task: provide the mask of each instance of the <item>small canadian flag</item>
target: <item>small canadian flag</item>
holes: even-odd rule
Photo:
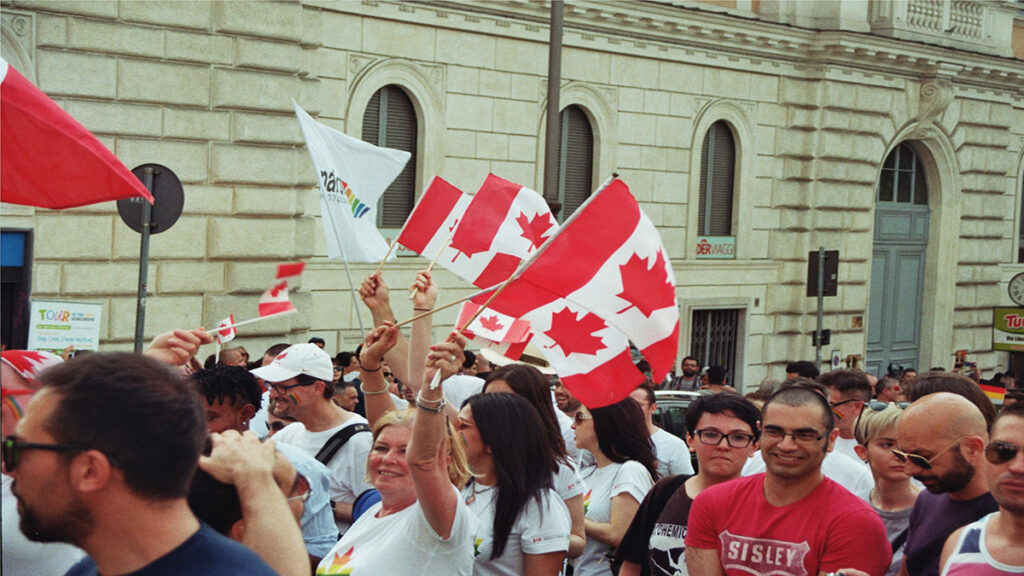
[[[532,337],[529,322],[486,309],[463,330],[463,334],[482,347],[490,348],[509,358],[517,359]],[[457,322],[457,327],[463,327],[481,306],[468,300],[461,307]]]
[[[258,315],[262,317],[289,312],[296,311],[289,298],[289,287],[296,283],[306,264],[302,262],[279,264],[277,274],[271,286],[262,294],[258,306]]]
[[[216,331],[216,337],[219,343],[222,344],[226,343],[234,339],[236,335],[236,330],[233,314],[227,318],[219,322]]]

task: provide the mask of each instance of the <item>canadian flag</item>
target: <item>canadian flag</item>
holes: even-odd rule
[[[289,298],[289,287],[296,283],[306,264],[302,262],[279,264],[277,274],[273,283],[261,296],[258,306],[258,316],[262,317],[296,311]]]
[[[216,337],[219,343],[222,344],[226,343],[234,339],[236,335],[236,330],[233,314],[227,318],[219,322],[216,331]]]
[[[461,306],[456,325],[464,328],[461,333],[482,347],[488,347],[495,350],[512,359],[517,359],[531,338],[530,325],[527,321],[510,317],[493,310],[487,309],[477,316],[477,312],[482,307],[471,301],[466,301]],[[475,314],[473,321],[466,325]],[[496,346],[504,343],[507,346]]]
[[[152,204],[154,198],[146,188],[102,142],[0,57],[0,156],[4,168],[0,172],[0,202],[59,209],[140,196]],[[73,174],[73,177],[54,177],[60,174]]]
[[[397,242],[409,249],[428,258],[434,258],[445,246],[473,198],[439,177],[435,177],[420,198],[404,225],[397,238]]]
[[[616,180],[590,198],[569,220],[546,246],[521,266],[515,279],[489,304],[490,308],[510,316],[529,320],[537,339],[544,334],[561,342],[575,340],[595,342],[591,336],[608,334],[597,329],[597,322],[580,315],[585,311],[620,332],[635,344],[651,365],[654,381],[661,381],[674,363],[677,347],[679,320],[674,278],[667,255],[656,228],[641,210],[624,183]],[[564,322],[554,316],[565,310],[576,313],[575,322]],[[582,402],[586,393],[569,388]],[[489,291],[473,300],[483,303],[489,296]],[[547,329],[541,317],[551,317]],[[557,367],[558,361],[550,356],[547,360]],[[603,348],[592,352],[601,358]],[[613,361],[622,361],[617,354]]]

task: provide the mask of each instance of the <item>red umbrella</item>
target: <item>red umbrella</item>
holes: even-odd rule
[[[141,182],[90,132],[32,84],[0,57],[0,202],[56,209],[60,209],[137,196],[145,197],[152,203],[152,196]]]

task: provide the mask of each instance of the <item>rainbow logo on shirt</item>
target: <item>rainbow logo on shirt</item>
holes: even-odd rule
[[[322,563],[317,567],[316,576],[339,575],[351,575],[353,568],[350,566],[346,567],[352,557],[354,550],[354,546],[343,555],[334,554],[332,560],[326,567]]]
[[[588,490],[584,497],[584,514],[586,515],[591,500],[592,490]]]

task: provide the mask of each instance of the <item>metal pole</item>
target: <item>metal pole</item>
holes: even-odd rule
[[[560,140],[560,92],[563,13],[564,5],[561,0],[552,0],[551,5],[549,52],[549,66],[547,84],[547,101],[546,114],[547,118],[546,135],[544,183],[543,195],[556,218],[563,207],[558,197],[558,163]]]
[[[346,273],[353,299],[353,303],[359,328],[362,335],[366,334],[359,309],[359,299],[357,290],[354,285],[350,271],[349,264],[343,243],[340,238],[336,238],[339,248],[342,253]],[[327,205],[326,215],[336,233],[339,231],[334,215],[333,208],[329,201]]]
[[[140,258],[134,349],[134,353],[141,353],[143,347],[148,277],[148,259],[151,223],[151,206],[149,202],[142,198],[138,199],[142,204],[142,213],[140,251]],[[143,183],[152,195],[154,189],[154,169],[146,166],[143,176]]]
[[[825,246],[820,246],[818,256],[817,301],[816,356],[816,365],[820,370],[822,359],[822,340],[823,318],[824,287],[825,269],[825,259],[826,261]]]

